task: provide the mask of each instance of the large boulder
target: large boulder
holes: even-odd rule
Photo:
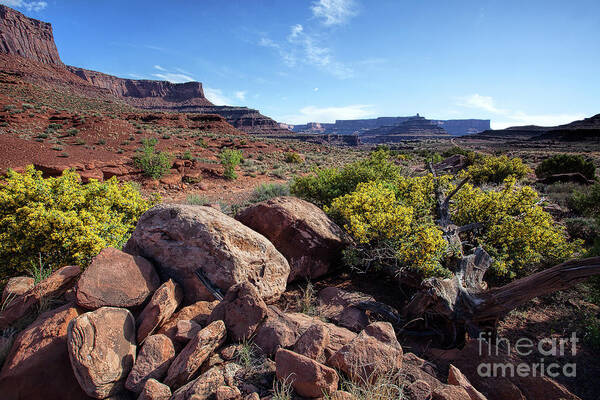
[[[223,320],[230,336],[235,341],[240,342],[249,339],[267,316],[267,306],[260,296],[254,285],[248,282],[243,282],[230,288],[223,300],[215,308],[210,316],[209,321]]]
[[[226,329],[223,321],[215,321],[197,333],[196,335],[177,356],[172,363],[168,370],[167,376],[164,383],[173,388],[177,388],[183,385],[195,376],[203,363],[217,348],[223,344],[226,338]]]
[[[53,272],[50,276],[27,291],[22,295],[15,298],[7,302],[8,304],[0,314],[0,329],[4,329],[18,321],[24,317],[32,313],[44,298],[55,298],[61,295],[74,284],[75,280],[80,273],[80,268],[77,266],[65,266]]]
[[[72,366],[78,381],[83,390],[91,397],[101,399],[112,396],[124,391],[125,381],[135,362],[136,351],[135,336],[135,321],[132,315],[128,310],[120,308],[102,307],[97,310],[83,314],[72,321],[69,326],[67,345]]]
[[[146,300],[160,285],[159,277],[149,261],[139,256],[133,256],[113,248],[105,248],[95,257],[83,273],[77,284],[77,304],[88,309],[95,309],[106,306],[111,307],[134,307],[143,304]]]
[[[137,341],[140,345],[150,333],[151,334],[165,322],[170,318],[180,304],[183,298],[183,293],[180,286],[176,284],[173,280],[170,279],[161,285],[154,293],[151,299],[137,319]]]
[[[343,346],[339,351],[329,358],[327,364],[344,372],[354,380],[359,382],[372,381],[381,375],[398,370],[402,367],[403,353],[402,347],[397,340],[394,330],[390,323],[384,322],[376,322],[366,327],[355,339]]]
[[[147,380],[152,379],[162,380],[175,356],[175,350],[173,344],[169,338],[164,335],[151,335],[147,338],[138,354],[134,365],[126,380],[125,387],[129,390],[137,393],[141,392]]]
[[[328,395],[337,389],[338,383],[338,376],[336,371],[307,357],[285,349],[279,349],[275,356],[277,378],[281,381],[290,383],[298,394],[304,397],[313,398],[320,398],[324,395]]]
[[[4,400],[33,399],[58,400],[82,400],[88,398],[79,385],[72,370],[67,349],[67,328],[71,320],[79,315],[81,311],[72,305],[68,304],[40,315],[36,321],[17,336],[0,372],[0,397]]]
[[[208,280],[224,293],[235,284],[247,281],[252,283],[265,301],[276,301],[285,290],[290,270],[287,261],[265,237],[213,208],[203,206],[168,204],[163,204],[152,208],[142,215],[132,236],[125,248],[127,252],[143,256],[154,262],[160,273],[173,279],[183,286],[187,303],[213,299],[211,294],[196,276],[195,271],[200,269]]]
[[[286,258],[290,265],[289,282],[299,279],[315,279],[327,273],[330,269],[340,258],[341,251],[347,242],[344,232],[318,207],[310,203],[295,197],[278,197],[251,206],[241,211],[236,217],[240,222],[267,237]]]

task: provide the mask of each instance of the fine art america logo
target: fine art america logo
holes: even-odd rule
[[[554,360],[558,357],[569,355],[575,356],[577,352],[576,344],[579,340],[573,332],[570,338],[544,338],[536,342],[528,338],[521,338],[512,343],[507,338],[496,338],[492,340],[491,335],[483,333],[479,336],[479,357],[496,356],[503,354],[510,355],[513,351],[517,356],[524,357],[537,356],[535,362],[530,363],[526,362],[516,363],[508,361],[502,362],[489,359],[479,364],[477,370],[480,377],[526,377],[547,376],[553,378],[560,376],[571,377],[576,377],[576,363],[566,363],[562,365],[556,362],[550,362],[545,358],[550,357]]]

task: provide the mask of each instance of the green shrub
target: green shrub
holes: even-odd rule
[[[155,137],[150,139],[143,139],[142,142],[143,147],[134,160],[136,167],[142,170],[143,174],[154,179],[159,179],[165,175],[170,169],[172,165],[172,158],[168,153],[156,151],[155,147],[158,141]]]
[[[535,171],[538,178],[543,179],[555,174],[572,173],[580,173],[588,179],[595,179],[595,167],[592,161],[585,159],[582,155],[564,154],[558,154],[544,160],[538,166]]]
[[[289,186],[286,184],[268,183],[264,183],[254,189],[249,201],[251,203],[256,203],[268,200],[272,198],[283,196],[288,196],[290,193]]]
[[[201,196],[197,194],[191,194],[187,196],[186,203],[192,205],[200,205],[204,206],[210,204],[210,202],[205,196]]]
[[[358,184],[375,180],[379,181],[392,182],[397,180],[401,173],[402,169],[391,161],[391,157],[390,152],[384,149],[380,149],[370,154],[368,158],[349,164],[341,168],[332,168],[320,169],[309,175],[297,178],[292,183],[290,189],[292,194],[307,200],[321,206],[329,205],[333,199],[350,193],[355,190]]]
[[[454,155],[461,155],[465,157],[467,161],[466,166],[469,166],[482,159],[483,157],[481,154],[471,150],[464,149],[457,146],[451,148],[446,150],[441,154],[445,159]]]
[[[460,174],[461,179],[469,175],[472,183],[478,185],[486,183],[490,183],[499,184],[509,177],[513,177],[520,180],[527,176],[532,170],[519,158],[510,158],[505,155],[497,157],[489,156],[479,160],[472,165],[465,171]]]
[[[304,161],[301,155],[296,152],[288,152],[284,153],[284,158],[285,162],[295,164],[300,164],[304,162]]]
[[[574,211],[581,215],[596,218],[600,218],[600,183],[596,183],[582,190],[575,190],[572,195],[568,200],[569,207]]]
[[[219,154],[219,157],[224,168],[224,176],[228,179],[233,180],[237,179],[237,175],[235,171],[235,167],[240,164],[243,158],[242,156],[242,152],[238,150],[226,149]]]
[[[82,184],[77,173],[67,170],[60,177],[43,179],[42,172],[28,166],[23,174],[9,170],[4,184],[0,186],[0,279],[16,273],[22,273],[39,266],[41,260],[46,268],[53,269],[71,264],[85,267],[93,256],[97,255],[101,249],[111,246],[116,247],[122,246],[133,230],[140,215],[157,202],[157,199],[144,200],[136,189],[131,184],[119,184],[115,177],[103,182],[92,181],[88,184]]]

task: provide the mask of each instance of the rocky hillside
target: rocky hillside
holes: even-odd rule
[[[591,117],[581,120],[562,125],[550,127],[544,127],[532,125],[511,127],[500,130],[487,130],[478,134],[473,136],[473,138],[520,138],[536,140],[562,140],[566,141],[591,140],[596,140],[600,139],[600,113]]]
[[[286,129],[282,129],[277,122],[261,114],[256,110],[243,107],[215,106],[205,97],[200,81],[177,84],[163,81],[125,79],[97,72],[70,66],[64,66],[60,59],[53,37],[51,24],[30,18],[4,5],[0,5],[0,53],[10,57],[0,59],[0,71],[11,72],[18,71],[24,80],[63,88],[73,86],[78,93],[89,97],[108,96],[121,100],[134,107],[155,111],[188,112],[220,115],[235,127],[248,133],[261,134],[285,134],[290,132]],[[26,69],[13,59],[9,56],[23,57],[28,60]]]
[[[0,349],[9,350],[0,373],[0,391],[3,400],[42,399],[241,400],[319,399],[346,400],[389,399],[434,400],[580,399],[549,377],[480,377],[474,363],[515,363],[520,361],[501,355],[477,354],[477,341],[469,341],[464,348],[449,351],[432,349],[429,362],[409,351],[397,339],[402,328],[393,319],[398,310],[377,300],[381,290],[373,295],[326,286],[301,310],[289,310],[284,301],[293,282],[320,278],[335,270],[341,251],[349,243],[342,230],[317,207],[298,198],[280,197],[255,205],[239,213],[236,220],[208,206],[160,205],[145,212],[123,251],[112,248],[103,249],[83,272],[76,266],[65,266],[35,285],[31,277],[13,277],[4,289],[0,326],[19,333],[12,340],[2,336]],[[383,321],[377,310],[385,310],[391,322]]]

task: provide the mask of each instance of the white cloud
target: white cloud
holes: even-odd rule
[[[506,110],[499,109],[495,106],[493,98],[489,96],[484,96],[477,94],[470,95],[459,98],[458,105],[466,107],[481,109],[494,113],[505,113]]]
[[[514,126],[528,125],[549,126],[554,126],[572,122],[572,121],[585,118],[585,114],[529,114],[523,111],[506,109],[497,107],[494,100],[491,96],[484,96],[477,94],[467,95],[469,96],[460,97],[456,104],[463,107],[473,108],[483,110],[496,115],[496,118],[492,118],[491,125],[492,129],[502,129]]]
[[[35,1],[13,0],[0,0],[0,4],[3,4],[15,8],[22,8],[28,11],[36,11],[34,12],[40,11],[46,8],[48,4],[44,1]]]
[[[151,75],[162,80],[168,81],[172,83],[182,83],[194,81],[195,79],[191,77],[184,74],[174,73],[164,72],[166,73],[155,73]]]
[[[245,101],[247,92],[245,91],[236,91],[234,95],[235,97],[236,98],[242,101]]]
[[[316,87],[312,90],[316,92],[320,90],[318,89],[320,88]]]
[[[330,26],[342,24],[346,22],[351,18],[357,14],[356,5],[354,0],[320,0],[314,2],[311,8],[313,15],[318,18],[321,19],[324,25]]]
[[[233,103],[232,99],[226,96],[221,89],[212,88],[208,87],[204,87],[204,92],[207,99],[216,105],[229,105]]]
[[[159,65],[154,65],[153,68],[161,72],[151,74],[152,76],[159,79],[168,81],[174,83],[183,83],[192,81],[196,80],[190,76],[191,74],[184,72],[182,74],[182,70],[176,67],[175,70],[180,72],[172,72],[165,68]]]
[[[282,122],[293,124],[303,124],[309,122],[318,122],[331,123],[339,119],[355,119],[366,118],[374,115],[375,113],[372,105],[366,105],[359,104],[355,105],[351,105],[338,107],[326,107],[308,106],[299,110],[299,114],[283,116],[279,119]]]
[[[292,26],[287,39],[289,43],[297,47],[303,54],[302,59],[307,63],[315,66],[330,73],[336,77],[342,79],[350,78],[354,74],[353,70],[342,63],[335,60],[330,49],[319,45],[316,37],[306,32],[301,24],[297,24]]]

